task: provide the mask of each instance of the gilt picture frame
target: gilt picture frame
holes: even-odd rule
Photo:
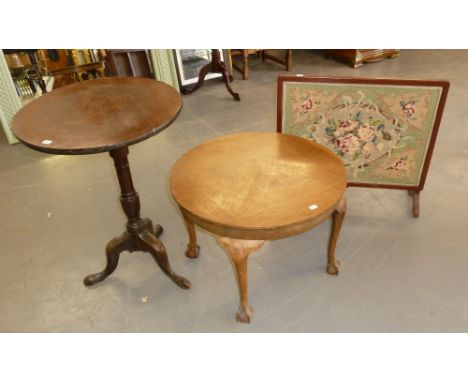
[[[409,191],[413,197],[414,204],[413,211],[414,216],[419,215],[419,193],[424,187],[449,88],[449,82],[444,80],[341,78],[298,76],[280,76],[278,80],[277,95],[277,131],[311,139],[329,148],[343,160],[347,172],[348,186],[402,189]]]

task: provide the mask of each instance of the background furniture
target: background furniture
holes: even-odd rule
[[[68,66],[64,68],[52,71],[49,73],[58,81],[60,81],[61,85],[70,84],[75,82],[79,82],[91,79],[101,78],[105,76],[105,61],[98,61],[100,62],[88,63],[90,64],[76,65]]]
[[[199,79],[199,74],[202,67],[212,62],[211,49],[174,49],[174,60],[176,64],[179,86],[181,90],[187,86],[196,84]],[[210,72],[206,74],[205,79],[206,80],[223,77],[221,73]],[[223,50],[219,50],[220,56],[220,61],[224,61],[224,57]]]
[[[33,101],[20,110],[14,118],[12,128],[17,138],[26,145],[39,151],[55,154],[90,154],[104,152],[109,152],[114,162],[121,190],[120,202],[127,217],[126,231],[109,242],[106,248],[107,265],[103,271],[86,277],[84,281],[85,285],[92,285],[103,280],[116,269],[120,253],[125,250],[150,252],[164,273],[180,287],[189,288],[191,282],[174,273],[170,267],[164,245],[158,238],[164,229],[159,225],[153,226],[151,220],[140,218],[140,203],[138,195],[134,188],[128,161],[128,146],[149,138],[168,127],[178,115],[182,104],[180,95],[172,87],[154,80],[116,77],[104,78],[99,81],[81,82],[58,89]]]
[[[244,80],[248,79],[249,75],[248,58],[250,54],[256,54],[262,58],[262,62],[266,59],[270,59],[285,66],[287,71],[292,71],[292,50],[286,50],[285,57],[284,59],[277,56],[269,54],[266,49],[228,49],[228,59],[230,70],[230,78],[232,82],[233,76],[233,68],[237,70],[241,73]],[[242,67],[238,66],[232,59],[232,57],[242,55]]]
[[[399,56],[399,50],[395,49],[334,49],[332,50],[327,50],[325,54],[326,57],[331,58],[344,62],[348,64],[354,68],[361,66],[364,62],[374,62],[382,60],[386,58],[393,58]]]
[[[108,74],[111,76],[126,76],[137,77],[154,78],[153,70],[149,59],[147,50],[143,49],[106,49],[106,61],[108,65]]]
[[[42,93],[46,93],[47,91],[46,84],[43,78],[43,69],[40,65],[37,55],[37,49],[3,49],[13,80],[18,86],[18,94],[21,95],[21,87],[26,93],[28,86],[31,93],[36,94],[37,92],[35,83],[38,85]]]
[[[206,77],[208,73],[218,73],[222,75],[223,81],[228,91],[233,97],[236,101],[240,101],[240,97],[238,93],[233,92],[230,86],[224,62],[221,59],[220,51],[217,49],[212,49],[211,56],[211,62],[202,67],[200,70],[197,83],[191,87],[183,87],[181,90],[182,94],[188,95],[194,92],[202,86]]]
[[[339,264],[335,259],[335,247],[346,209],[345,196],[346,180],[344,167],[339,158],[326,148],[311,141],[290,135],[260,132],[250,132],[221,137],[201,144],[189,151],[176,162],[170,176],[170,190],[180,208],[188,230],[190,242],[186,252],[187,257],[198,258],[199,252],[194,225],[195,224],[219,236],[218,241],[231,257],[235,265],[240,294],[240,305],[236,318],[242,322],[250,322],[252,311],[248,297],[247,256],[262,246],[265,240],[272,240],[295,235],[308,230],[331,216],[333,221],[328,248],[327,273],[338,275]]]
[[[449,87],[449,81],[433,81],[393,79],[337,78],[315,77],[290,77],[284,76],[278,78],[277,111],[277,131],[295,135],[313,140],[330,148],[341,158],[346,166],[349,186],[388,188],[408,190],[413,200],[413,217],[419,216],[419,194],[424,186]]]

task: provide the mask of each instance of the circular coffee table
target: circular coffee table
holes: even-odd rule
[[[181,98],[177,91],[165,84],[154,80],[141,78],[112,77],[83,82],[63,87],[41,96],[21,109],[13,119],[12,128],[14,134],[24,144],[36,150],[53,154],[90,154],[104,152],[109,152],[114,161],[121,190],[120,202],[128,219],[125,232],[109,242],[106,248],[107,264],[103,271],[86,277],[84,281],[85,285],[92,285],[103,280],[117,268],[120,253],[125,250],[150,252],[162,270],[181,288],[190,288],[190,282],[172,271],[167,256],[165,247],[158,238],[164,229],[159,225],[153,226],[151,219],[141,219],[139,197],[134,188],[128,160],[128,146],[146,139],[162,131],[174,121],[182,106]]]
[[[218,241],[232,258],[235,265],[240,293],[240,305],[236,318],[242,322],[250,322],[252,311],[248,297],[247,256],[262,246],[265,240],[272,240],[295,235],[308,230],[332,216],[332,227],[328,247],[327,273],[338,275],[339,263],[335,259],[335,247],[346,209],[345,192],[347,182],[343,163],[334,153],[319,144],[296,136],[273,133],[252,132],[226,136],[203,143],[189,151],[179,159],[173,167],[170,179],[170,191],[180,208],[188,230],[190,242],[186,252],[187,257],[196,258],[200,252],[196,241],[195,224],[219,236]]]

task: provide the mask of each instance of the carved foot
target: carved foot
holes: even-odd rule
[[[166,250],[162,242],[158,239],[150,232],[145,231],[137,236],[141,239],[142,249],[151,253],[153,257],[163,272],[175,283],[180,287],[184,289],[189,289],[191,285],[190,281],[181,276],[174,273],[170,266],[167,255]]]
[[[344,194],[332,215],[332,223],[329,241],[328,245],[327,262],[327,273],[334,275],[338,275],[339,273],[340,262],[335,259],[335,253],[336,245],[345,215],[346,211],[346,199]]]
[[[327,266],[327,272],[328,274],[337,276],[339,273],[339,269],[341,264],[339,261],[335,261],[335,263],[328,263]]]
[[[251,322],[251,318],[253,314],[253,310],[249,303],[248,305],[244,307],[245,306],[240,305],[238,310],[236,314],[236,319],[238,322],[249,323]]]
[[[106,247],[106,253],[107,263],[105,269],[101,272],[95,274],[89,275],[84,279],[84,283],[86,286],[90,286],[102,281],[114,272],[118,264],[120,253],[125,250],[129,250],[130,251],[134,250],[133,242],[129,233],[125,231],[123,234],[115,238],[108,243]]]
[[[185,256],[189,258],[199,258],[200,248],[197,244],[195,247],[192,247],[189,243],[185,252]]]

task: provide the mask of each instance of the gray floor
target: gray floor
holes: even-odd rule
[[[131,147],[130,157],[134,180],[142,201],[142,213],[165,226],[163,238],[174,270],[192,280],[193,288],[188,291],[177,288],[157,267],[150,255],[141,253],[123,253],[117,271],[100,285],[87,289],[81,281],[85,275],[102,269],[104,265],[104,247],[108,240],[123,230],[124,217],[118,201],[118,185],[111,160],[107,154],[84,156],[55,156],[38,153],[21,145],[8,146],[2,137],[0,147],[0,331],[5,332],[463,332],[468,330],[468,210],[466,206],[468,179],[466,170],[468,151],[468,51],[404,50],[399,58],[365,65],[357,70],[323,58],[323,51],[294,51],[294,72],[314,75],[446,79],[451,80],[451,89],[421,203],[421,217],[415,220],[410,213],[410,199],[404,191],[353,188],[348,191],[349,208],[337,249],[342,268],[338,278],[325,273],[325,256],[329,224],[323,224],[311,231],[292,238],[270,242],[249,258],[250,296],[255,311],[251,325],[237,323],[234,318],[238,300],[235,278],[228,258],[210,234],[198,230],[201,254],[198,260],[185,259],[186,231],[168,189],[168,176],[171,166],[186,150],[207,139],[240,131],[275,131],[276,115],[276,77],[283,71],[276,64],[251,58],[251,80],[242,81],[238,73],[232,87],[241,94],[242,102],[233,101],[221,83],[213,79],[196,93],[183,98],[184,108],[178,120],[160,135]]]

